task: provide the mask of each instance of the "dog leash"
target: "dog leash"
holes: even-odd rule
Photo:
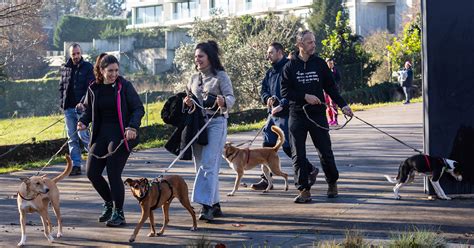
[[[327,128],[323,126],[320,125],[312,119],[310,117],[308,113],[307,112],[306,107],[310,105],[309,104],[305,104],[302,108],[304,113],[305,113],[306,118],[309,120],[315,125],[319,128],[320,128],[327,131],[338,130],[343,129],[352,119],[352,117],[348,118],[347,117],[343,112],[343,115],[346,120],[344,124],[338,127],[332,128]],[[320,102],[322,103],[319,104],[324,105],[327,107],[330,107],[325,103]]]
[[[206,128],[210,123],[216,114],[222,110],[221,107],[217,107],[219,108],[210,116],[208,120],[203,126],[196,134],[191,140],[181,151],[168,167],[163,171],[163,174],[166,174],[173,166],[182,156],[187,150],[194,142],[199,136]]]
[[[421,154],[423,154],[423,152],[409,145],[397,138],[380,129],[357,116],[355,115],[353,115],[355,118],[369,126],[386,135],[390,137],[396,141],[407,147],[408,147]]]

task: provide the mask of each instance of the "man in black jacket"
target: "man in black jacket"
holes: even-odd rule
[[[76,125],[81,113],[84,109],[83,101],[89,84],[95,79],[92,64],[83,60],[81,48],[78,44],[75,43],[70,46],[69,51],[70,58],[68,59],[67,63],[62,66],[60,70],[61,78],[59,83],[60,101],[60,107],[64,110],[66,128],[69,140],[68,144],[70,156],[73,161],[73,167],[70,175],[81,175],[81,153],[80,142],[82,141],[85,148],[87,148],[89,141],[89,135],[88,130],[85,130],[76,132]]]
[[[285,135],[285,141],[283,145],[283,150],[288,157],[291,158],[291,149],[289,141],[288,123],[289,109],[289,104],[286,98],[281,97],[281,87],[282,71],[284,66],[288,61],[285,55],[283,46],[279,42],[274,42],[267,48],[267,58],[273,67],[267,70],[265,77],[262,81],[261,96],[262,103],[266,105],[268,109],[269,115],[263,130],[263,147],[274,147],[277,142],[278,136],[271,130],[271,126],[275,125],[281,128]],[[268,181],[264,174],[261,175],[262,180],[256,184],[252,184],[251,188],[255,190],[262,190],[266,189],[268,185]]]
[[[305,203],[311,201],[311,196],[310,192],[311,186],[308,179],[313,167],[306,157],[306,140],[308,132],[319,154],[321,165],[325,173],[326,180],[328,184],[328,190],[327,194],[329,198],[337,197],[337,181],[339,176],[331,146],[330,136],[328,130],[322,128],[328,128],[328,125],[325,113],[326,106],[322,104],[324,100],[323,90],[341,107],[344,114],[349,116],[353,115],[351,109],[340,95],[330,71],[324,60],[314,55],[315,49],[315,39],[314,34],[307,30],[298,33],[296,39],[299,51],[285,66],[283,70],[283,76],[281,84],[281,96],[289,100],[290,110],[289,120],[290,140],[292,151],[293,164],[295,172],[295,182],[300,192],[298,196],[294,199],[294,203]],[[320,127],[316,126],[312,121],[316,122]]]

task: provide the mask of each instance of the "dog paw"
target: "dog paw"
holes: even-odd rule
[[[394,199],[399,200],[402,198],[402,197],[398,195],[399,196],[395,196]]]
[[[157,236],[156,233],[152,232],[151,232],[146,236],[150,237],[154,237]]]
[[[134,238],[130,238],[129,241],[131,243],[135,241],[135,239]]]
[[[60,232],[58,232],[56,236],[58,238],[62,237],[64,235]]]
[[[159,231],[156,235],[156,236],[160,236],[163,235],[164,231],[163,229],[163,231]]]
[[[193,231],[197,231],[197,227],[193,227],[189,230]]]
[[[27,243],[25,242],[20,242],[16,245],[19,246],[23,246]]]
[[[447,197],[445,197],[441,199],[445,200],[451,200],[453,198]]]
[[[47,238],[50,243],[54,242],[54,239],[52,235],[48,235],[48,237]]]
[[[270,190],[265,190],[261,193],[268,193],[269,191]]]
[[[228,193],[227,196],[234,196],[234,193],[232,192],[230,193]]]

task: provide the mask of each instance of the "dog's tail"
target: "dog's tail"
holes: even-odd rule
[[[275,125],[274,124],[271,128],[272,131],[278,135],[278,141],[274,147],[273,148],[273,149],[276,153],[284,143],[285,141],[285,135],[281,128]]]
[[[52,179],[52,181],[56,183],[63,179],[65,177],[69,175],[72,169],[72,161],[69,155],[67,154],[66,153],[66,158],[67,164],[65,170],[60,174]]]
[[[388,175],[384,175],[384,176],[389,182],[394,184],[398,183],[396,179],[391,177]]]

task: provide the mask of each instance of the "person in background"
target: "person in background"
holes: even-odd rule
[[[73,162],[73,167],[70,176],[81,175],[81,141],[85,149],[88,147],[90,135],[88,130],[81,130],[77,131],[76,125],[80,116],[85,108],[83,103],[86,92],[89,85],[94,79],[93,67],[91,63],[83,60],[80,44],[74,43],[69,48],[69,53],[70,57],[66,63],[61,67],[60,72],[61,78],[59,83],[60,101],[60,106],[64,113],[66,129],[68,140],[69,153]]]
[[[328,104],[326,109],[326,113],[328,118],[328,123],[331,127],[332,126],[338,125],[338,117],[337,119],[338,113],[337,104],[333,101],[329,95],[325,92],[324,94],[325,98],[325,102]],[[327,64],[332,73],[335,83],[339,90],[340,88],[340,82],[341,78],[339,72],[336,68],[334,64],[334,60],[331,58],[327,58],[326,61]]]
[[[87,162],[87,175],[93,186],[104,201],[102,213],[98,219],[99,222],[105,222],[108,227],[117,227],[126,224],[123,208],[125,192],[121,176],[132,148],[138,144],[138,130],[141,124],[141,120],[145,113],[143,105],[131,82],[119,75],[119,61],[113,56],[102,53],[97,59],[94,69],[96,80],[89,86],[86,97],[86,110],[77,124],[78,130],[84,130],[92,121],[92,133],[89,154]],[[102,175],[105,168],[107,172],[108,183]]]
[[[404,65],[404,69],[402,72],[404,76],[402,77],[404,77],[401,81],[401,85],[403,89],[405,96],[405,100],[403,104],[409,104],[411,99],[411,94],[413,79],[413,75],[412,64],[409,62],[411,61],[406,61]]]
[[[194,60],[196,69],[198,73],[194,74],[187,85],[187,90],[190,94],[185,97],[183,101],[190,108],[193,104],[193,96],[195,96],[199,102],[205,109],[197,109],[202,111],[202,114],[208,121],[216,110],[221,109],[214,116],[207,127],[208,145],[202,145],[194,143],[192,147],[193,159],[196,171],[196,175],[192,195],[192,201],[202,205],[199,217],[200,220],[210,221],[223,215],[220,204],[219,189],[219,171],[222,158],[222,152],[227,136],[227,120],[229,111],[235,103],[235,99],[232,84],[229,77],[225,71],[219,57],[219,49],[218,44],[214,41],[198,43],[195,49]]]

